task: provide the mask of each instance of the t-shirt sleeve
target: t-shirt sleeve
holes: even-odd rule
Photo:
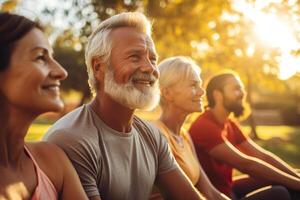
[[[197,121],[195,121],[195,122],[190,128],[189,132],[195,146],[201,146],[204,150],[209,151],[216,146],[225,142],[226,138],[222,138],[222,129],[221,129],[216,125],[210,122],[204,123]]]
[[[88,197],[99,196],[101,195],[98,189],[97,182],[97,171],[100,169],[97,169],[97,162],[96,155],[93,151],[89,150],[94,148],[87,142],[83,140],[79,140],[68,136],[67,132],[57,130],[47,135],[49,136],[45,139],[48,141],[54,143],[64,150],[68,157],[71,161],[73,165],[79,176],[82,185]]]
[[[231,122],[232,129],[234,130],[236,140],[236,144],[240,144],[247,140],[248,138],[249,137],[245,135],[237,124],[233,122]]]
[[[158,135],[158,175],[163,174],[170,171],[178,168],[178,165],[172,153],[168,144],[167,140],[163,134],[159,132]]]

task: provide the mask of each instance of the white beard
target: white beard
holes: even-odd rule
[[[149,75],[141,73],[136,73],[132,76],[128,82],[124,84],[120,84],[116,83],[114,79],[113,71],[108,66],[104,79],[104,90],[112,99],[121,104],[131,109],[151,110],[157,106],[159,102],[160,98],[160,92],[157,79],[152,76],[154,75]],[[140,76],[144,76],[145,75],[152,79],[156,79],[154,84],[150,87],[147,87],[142,91],[136,88],[133,83],[133,78],[136,78]]]

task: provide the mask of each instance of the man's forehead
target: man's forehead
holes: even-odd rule
[[[111,32],[111,37],[114,43],[115,42],[124,42],[139,41],[150,44],[154,43],[153,42],[151,36],[148,35],[142,32],[135,28],[131,27],[118,27],[120,28],[113,29]]]
[[[127,27],[121,27],[116,29],[115,29],[111,32],[111,36],[113,48],[117,49],[121,48],[127,52],[127,51],[135,49],[135,50],[139,49],[140,50],[147,50],[147,49],[156,54],[155,46],[153,41],[151,37],[144,33],[137,30],[138,29]]]

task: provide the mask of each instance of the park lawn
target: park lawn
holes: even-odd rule
[[[293,166],[293,167],[300,168],[300,127],[286,126],[257,126],[257,133],[261,140],[256,141],[259,145],[268,150],[272,152]],[[249,132],[250,128],[248,127],[241,127],[246,131],[244,132]]]
[[[38,141],[42,139],[43,136],[48,130],[51,126],[51,124],[37,124],[35,123],[31,125],[29,129],[28,133],[25,138],[26,141],[30,142],[34,141]]]
[[[256,142],[264,148],[274,153],[287,162],[293,166],[293,167],[300,168],[300,127],[284,126],[258,126],[257,129],[258,136],[262,139]],[[27,136],[25,137],[26,141],[38,141],[42,139],[44,133],[50,128],[51,124],[33,124],[30,128]],[[242,128],[246,133],[250,130],[248,126],[243,126]]]

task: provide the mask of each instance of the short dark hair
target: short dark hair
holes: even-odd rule
[[[209,81],[206,88],[206,92],[208,104],[207,107],[212,108],[215,106],[215,100],[213,96],[213,91],[216,90],[223,92],[224,86],[228,78],[236,77],[238,75],[232,72],[225,72],[227,73],[223,73],[213,76]]]
[[[43,31],[43,29],[39,22],[36,22],[29,19],[23,16],[18,15],[9,13],[7,12],[0,12],[0,25],[1,23],[0,30],[0,71],[3,71],[7,69],[9,65],[12,52],[13,52],[15,45],[15,43],[23,37],[34,28],[37,28]]]

